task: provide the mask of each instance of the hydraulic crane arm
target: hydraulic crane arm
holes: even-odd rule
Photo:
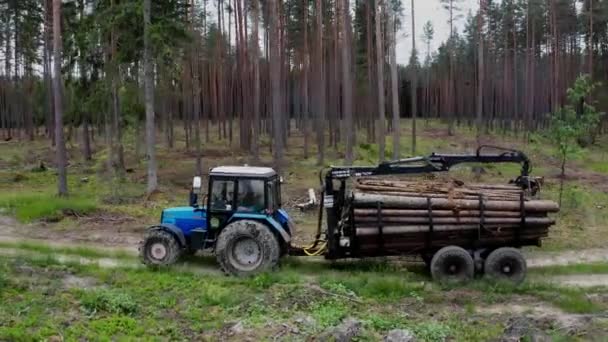
[[[525,177],[529,176],[531,169],[530,162],[527,156],[521,151],[489,146],[482,146],[477,149],[476,154],[440,154],[434,153],[426,157],[416,157],[381,163],[377,166],[348,166],[332,167],[326,175],[326,181],[334,179],[344,179],[352,177],[388,175],[411,174],[417,174],[448,171],[455,165],[465,163],[519,163],[522,167],[520,176]],[[495,153],[481,154],[482,150],[489,148],[502,151],[502,153]]]

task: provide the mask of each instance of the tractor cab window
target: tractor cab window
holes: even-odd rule
[[[241,179],[239,180],[237,200],[237,211],[256,212],[261,212],[264,208],[264,180]]]
[[[275,179],[268,182],[268,208],[272,210],[278,209],[280,206],[280,184],[278,179]]]
[[[232,206],[234,195],[234,181],[226,180],[213,180],[210,198],[210,208],[213,210],[232,210]]]

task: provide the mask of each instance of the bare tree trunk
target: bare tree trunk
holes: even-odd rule
[[[50,0],[45,0],[44,3],[45,12],[44,17],[43,53],[43,58],[44,80],[46,92],[45,93],[46,118],[45,119],[47,132],[47,136],[51,138],[51,143],[53,147],[55,143],[53,128],[54,130],[53,116],[54,118],[53,88],[51,76],[51,36],[52,24],[50,23],[51,17],[51,8]]]
[[[144,0],[143,12],[144,24],[144,53],[145,95],[146,129],[146,137],[147,159],[148,163],[147,172],[147,193],[150,194],[157,189],[158,184],[157,177],[157,170],[155,144],[155,124],[154,101],[154,73],[150,42],[151,8],[151,0]]]
[[[63,125],[63,105],[62,90],[63,84],[61,68],[62,56],[61,11],[61,0],[53,0],[53,28],[54,80],[55,118],[56,157],[57,168],[58,172],[58,192],[59,196],[68,196],[67,177],[67,158],[64,138]]]
[[[322,166],[324,163],[325,151],[325,131],[324,126],[326,102],[326,85],[324,71],[323,44],[323,9],[321,0],[316,0],[315,11],[315,25],[316,35],[315,60],[316,70],[315,74],[316,78],[315,83],[316,94],[315,98],[316,106],[316,128],[318,149],[317,164]]]
[[[279,44],[278,39],[270,38],[270,58],[269,63],[270,67],[271,97],[272,105],[273,139],[273,154],[275,167],[280,170],[282,165],[283,151],[283,127],[281,119],[281,73],[280,69],[282,65],[280,57]],[[277,4],[276,0],[268,0],[269,12],[269,28],[271,37],[278,37],[279,34]]]
[[[417,69],[418,65],[413,63],[411,66],[411,90],[412,112],[412,155],[416,155],[417,123]],[[418,56],[417,55],[415,25],[415,13],[414,0],[411,0],[411,6],[412,48],[412,55]],[[398,95],[397,85],[394,84],[393,94],[394,110],[396,110],[398,116],[399,109],[397,100],[395,99]],[[394,37],[393,48],[395,51],[396,47],[396,37]],[[413,62],[417,62],[417,60],[412,59]],[[396,34],[396,27],[393,32]],[[394,158],[398,160],[398,155]],[[397,139],[398,135],[396,135]]]
[[[481,140],[483,121],[483,101],[484,79],[485,74],[484,67],[484,35],[483,31],[484,25],[485,5],[485,0],[480,0],[480,9],[478,17],[478,70],[477,74],[478,78],[477,86],[476,121],[476,135],[477,145],[481,146]]]
[[[400,157],[400,124],[399,126],[400,118],[399,100],[398,87],[398,74],[396,56],[396,14],[393,10],[389,15],[389,23],[386,31],[390,34],[390,65],[391,87],[392,113],[393,144],[393,159],[398,160]],[[413,141],[415,145],[415,130],[413,133]],[[412,147],[415,151],[415,146]],[[415,123],[413,127],[415,129]],[[412,1],[412,7],[413,5],[413,0]]]
[[[372,143],[375,141],[374,122],[374,117],[373,113],[374,109],[374,95],[375,89],[374,85],[373,68],[374,64],[372,34],[372,1],[366,1],[366,36],[367,46],[366,50],[367,70],[368,91],[367,96],[367,117],[365,118],[367,125],[367,139],[368,143]]]
[[[385,160],[385,102],[384,75],[383,39],[382,34],[382,18],[384,13],[382,0],[378,0],[376,7],[375,27],[376,43],[376,51],[378,98],[377,134],[379,154],[379,161],[382,162]]]
[[[89,118],[85,116],[83,119],[83,128],[82,126],[83,134],[83,155],[85,160],[88,161],[92,160],[92,154],[90,142],[90,141]]]
[[[304,138],[303,154],[306,160],[309,156],[309,143],[310,113],[309,90],[309,80],[310,56],[308,36],[308,8],[309,0],[303,0],[303,33],[303,38],[302,67],[302,83],[301,87],[302,95],[302,114],[303,120],[302,127]]]
[[[252,140],[252,149],[253,159],[255,162],[259,161],[259,148],[258,141],[260,137],[260,106],[261,87],[260,82],[260,71],[259,60],[260,56],[259,45],[259,28],[260,6],[259,0],[253,0],[252,11],[253,21],[252,42],[253,50],[251,54],[253,79],[253,111],[254,117],[252,131],[253,135]]]
[[[591,80],[593,80],[593,35],[594,31],[593,10],[593,0],[589,0],[589,25],[588,50],[588,73],[590,77]]]
[[[351,65],[351,51],[352,47],[351,42],[351,17],[349,0],[339,0],[341,5],[340,7],[342,18],[340,22],[341,26],[340,30],[342,34],[342,46],[341,50],[342,68],[342,85],[343,89],[342,104],[342,109],[344,114],[345,126],[346,149],[345,158],[346,165],[351,165],[353,161],[353,147],[355,131],[353,120],[353,87]]]

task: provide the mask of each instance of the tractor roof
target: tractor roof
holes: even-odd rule
[[[237,166],[220,166],[211,169],[210,174],[212,176],[230,176],[253,177],[260,177],[262,178],[275,176],[276,172],[272,168],[266,167]]]

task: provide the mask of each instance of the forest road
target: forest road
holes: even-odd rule
[[[104,234],[94,231],[79,230],[75,232],[67,230],[48,229],[44,224],[20,224],[13,218],[5,216],[0,216],[0,255],[12,255],[18,252],[20,243],[28,243],[41,244],[57,248],[89,247],[101,251],[108,251],[108,255],[118,252],[123,252],[136,256],[138,245],[141,240],[141,236],[131,231],[104,232],[113,234],[103,239]],[[529,269],[553,266],[563,266],[594,263],[608,263],[608,248],[597,248],[595,249],[573,250],[547,252],[537,251],[527,253],[526,258]],[[585,287],[608,286],[608,274],[574,274],[552,276],[548,278],[550,281],[569,286]],[[111,257],[99,264],[103,267],[116,267],[124,265],[124,260],[113,262]],[[195,267],[191,265],[186,268],[200,267],[203,273],[220,273],[217,269],[208,265],[197,264]],[[92,261],[84,258],[80,258],[85,264]]]

